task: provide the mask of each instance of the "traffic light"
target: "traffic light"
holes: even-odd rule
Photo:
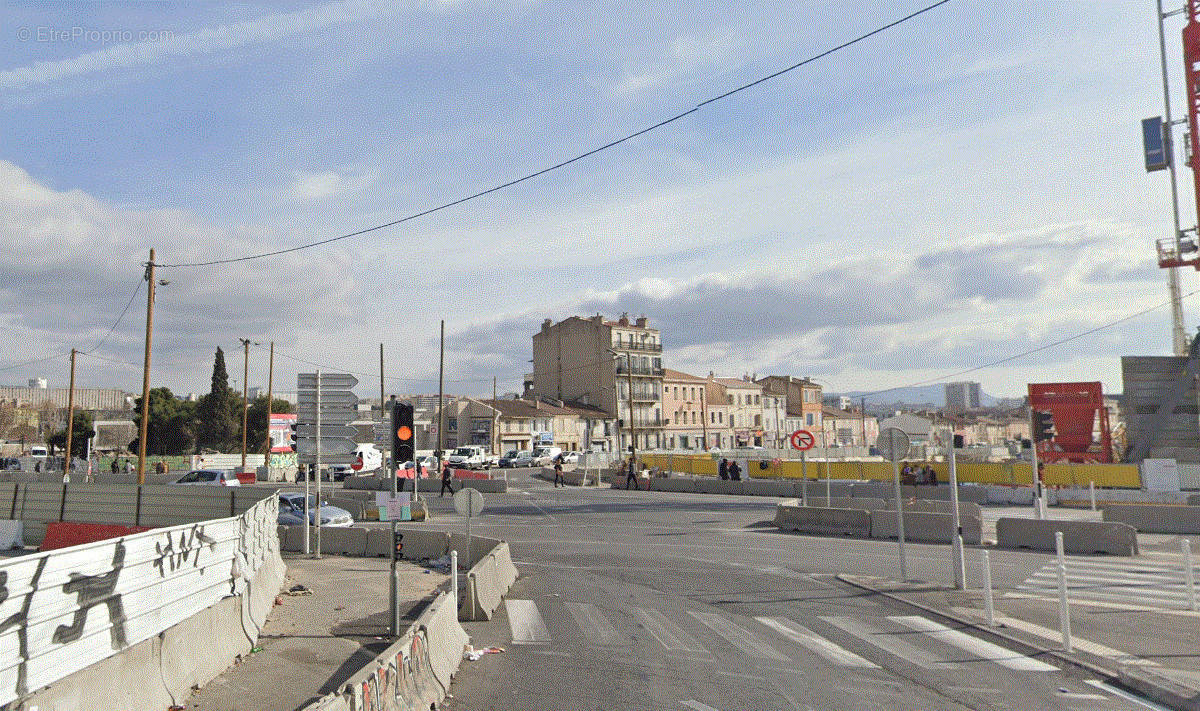
[[[395,560],[399,560],[403,558],[403,533],[396,531],[393,535],[393,557]]]
[[[1033,430],[1031,434],[1032,438],[1035,442],[1049,441],[1055,436],[1055,426],[1052,412],[1046,411],[1033,411],[1032,416],[1032,420]]]
[[[392,409],[392,466],[398,468],[408,461],[415,461],[415,445],[413,423],[414,415],[413,406],[397,402]]]
[[[298,432],[298,424],[296,421],[292,421],[289,426],[289,430],[287,444],[293,452],[297,450]]]
[[[953,449],[960,449],[964,448],[964,436],[960,434],[953,434]]]

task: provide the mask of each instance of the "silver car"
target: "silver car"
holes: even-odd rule
[[[279,506],[278,525],[304,525],[306,508],[309,525],[316,526],[316,496],[309,496],[306,507],[304,493],[280,493],[279,498]],[[322,502],[320,509],[322,527],[348,527],[354,524],[353,516],[345,509]]]
[[[192,470],[170,484],[194,485],[231,486],[241,486],[238,476],[232,472],[224,470]]]

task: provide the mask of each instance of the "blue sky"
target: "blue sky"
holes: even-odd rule
[[[180,392],[204,392],[215,348],[235,351],[240,337],[277,344],[277,380],[287,390],[304,358],[334,369],[376,374],[378,343],[385,343],[394,393],[435,389],[438,321],[447,320],[449,390],[471,394],[518,389],[540,321],[575,314],[646,314],[663,332],[668,367],[695,372],[814,375],[846,391],[883,389],[957,372],[1111,322],[1166,300],[1166,278],[1154,263],[1153,241],[1171,233],[1166,175],[1143,173],[1138,120],[1162,112],[1154,9],[1148,2],[1052,0],[1022,3],[954,2],[571,167],[418,220],[311,250],[229,266],[160,269],[153,380]],[[81,366],[81,383],[139,390],[143,295],[110,337],[104,337],[137,286],[149,247],[163,264],[204,261],[289,247],[390,221],[567,159],[915,11],[923,2],[840,2],[701,4],[687,14],[666,3],[445,2],[406,3],[7,2],[0,6],[0,236],[0,367],[105,342]],[[995,395],[1019,395],[1027,382],[1099,379],[1113,392],[1121,390],[1119,355],[1169,353],[1169,309],[1161,308],[1111,329],[969,377]],[[66,359],[0,371],[3,383],[40,375],[65,383]],[[1175,113],[1183,108],[1178,17],[1167,21]],[[1195,222],[1187,169],[1180,173],[1185,226]],[[266,354],[253,351],[251,384],[265,384]],[[1184,303],[1189,329],[1196,324],[1195,296]],[[1184,293],[1200,286],[1185,272]]]

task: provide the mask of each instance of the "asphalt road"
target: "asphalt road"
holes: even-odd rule
[[[510,470],[510,492],[486,495],[487,508],[472,530],[509,541],[521,576],[491,621],[465,624],[476,647],[503,647],[506,651],[463,662],[443,711],[626,709],[729,711],[738,709],[1141,709],[1157,707],[1124,697],[1087,672],[1056,661],[1031,658],[993,639],[836,580],[838,572],[898,577],[896,543],[786,535],[770,526],[776,499],[552,487],[522,470]],[[949,582],[949,548],[911,544],[907,549],[910,579]],[[1015,585],[1047,562],[1045,555],[997,550],[992,559],[998,585]],[[459,531],[465,523],[454,512],[450,498],[430,497],[431,525]],[[969,569],[979,552],[968,550]]]

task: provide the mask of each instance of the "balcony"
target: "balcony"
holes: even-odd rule
[[[661,377],[664,373],[664,369],[660,367],[634,365],[632,369],[632,374],[640,376],[654,376]],[[629,371],[626,365],[623,361],[616,361],[616,373],[620,375],[627,375]]]
[[[629,351],[655,353],[662,353],[662,343],[621,343],[613,346],[613,350],[624,351]]]

